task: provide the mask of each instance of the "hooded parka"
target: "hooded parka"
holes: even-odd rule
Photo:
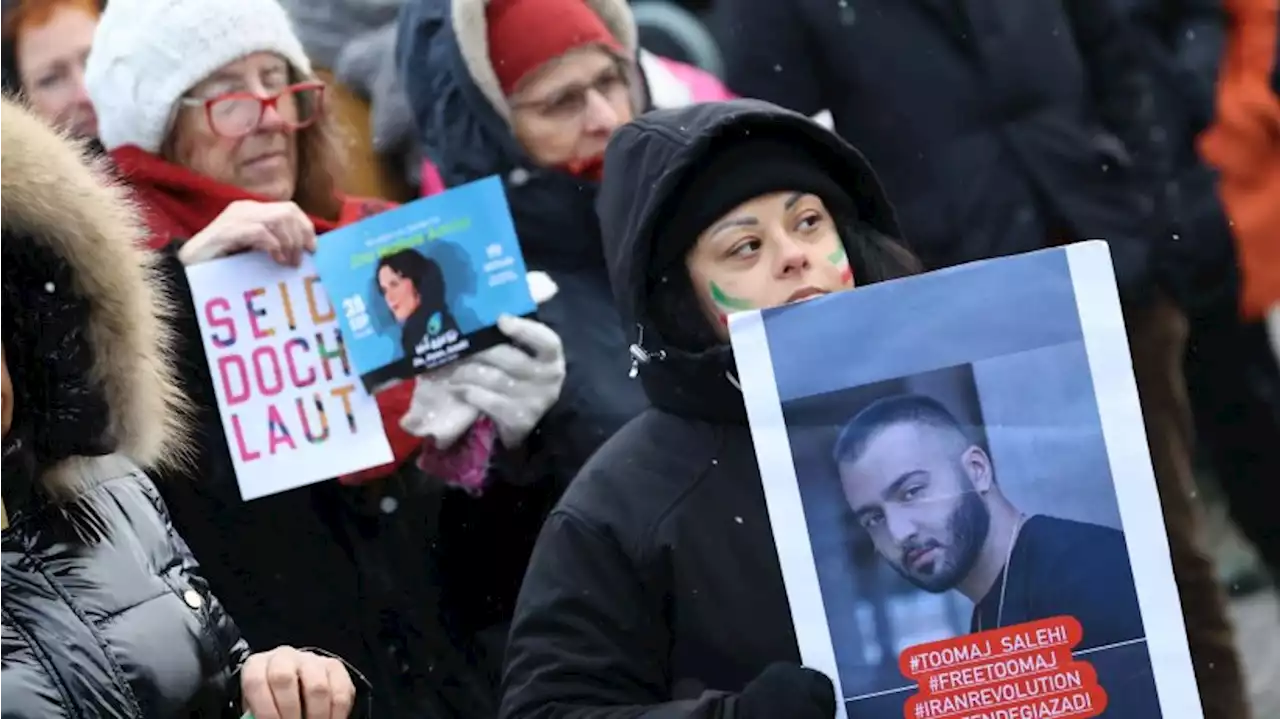
[[[773,662],[799,662],[799,655],[741,392],[737,389],[732,351],[726,344],[695,355],[664,343],[652,314],[647,279],[657,220],[668,213],[683,179],[705,159],[714,140],[725,135],[765,135],[808,147],[812,156],[828,158],[837,183],[853,197],[858,218],[891,238],[900,234],[893,214],[869,166],[852,147],[804,116],[758,101],[738,100],[649,113],[620,129],[609,145],[599,209],[612,288],[640,362],[639,375],[652,406],[612,437],[583,468],[545,524],[522,588],[509,640],[501,716],[505,719],[637,717],[741,719],[734,695]]]
[[[24,109],[5,100],[0,131],[3,137],[2,176],[4,355],[15,393],[13,423],[4,436],[3,495],[8,524],[3,531],[3,714],[6,718],[239,716],[238,671],[249,650],[201,575],[195,559],[174,529],[156,489],[138,467],[181,460],[180,396],[172,375],[161,299],[153,289],[140,229],[121,191],[103,184],[83,162],[82,153]]]

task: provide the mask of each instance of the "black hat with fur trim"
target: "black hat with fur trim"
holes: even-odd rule
[[[13,420],[4,437],[4,492],[21,491],[10,470],[31,478],[29,484],[57,497],[76,483],[75,459],[118,452],[144,466],[160,466],[179,458],[184,403],[177,385],[165,318],[167,308],[151,270],[152,255],[139,240],[145,235],[126,193],[93,168],[85,149],[55,132],[27,109],[7,99],[0,105],[0,222],[3,232],[2,289],[4,361],[13,387]]]

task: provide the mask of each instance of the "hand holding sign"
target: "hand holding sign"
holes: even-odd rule
[[[400,427],[416,437],[431,438],[438,449],[449,449],[471,426],[481,416],[481,410],[461,399],[452,381],[457,370],[474,362],[484,362],[473,358],[467,358],[459,364],[447,366],[417,377],[413,399],[409,410],[400,421]],[[549,300],[557,294],[559,288],[546,272],[535,271],[527,273],[526,279],[535,302],[541,304]],[[513,440],[516,432],[509,435]]]
[[[316,245],[315,227],[309,217],[293,202],[263,202],[244,200],[231,203],[210,225],[186,242],[177,253],[183,264],[189,266],[232,254],[244,250],[257,250],[265,252],[279,264],[297,267],[301,261],[303,252],[314,252]]]

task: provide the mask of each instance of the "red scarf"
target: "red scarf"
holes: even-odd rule
[[[133,146],[126,146],[112,151],[111,155],[122,176],[129,184],[146,217],[151,233],[147,245],[158,251],[175,241],[185,241],[209,225],[230,203],[241,200],[271,201],[240,189],[215,181]],[[380,393],[376,397],[384,422],[384,427],[395,457],[394,463],[370,469],[342,479],[346,483],[359,483],[389,474],[421,449],[422,441],[400,428],[399,420],[409,410],[415,383],[406,380]],[[318,235],[384,210],[392,208],[394,204],[378,200],[343,198],[341,214],[338,223],[311,216]]]
[[[563,169],[570,174],[583,179],[598,183],[602,180],[604,165],[604,158],[602,154],[585,160],[570,162],[565,165]]]
[[[175,240],[186,240],[205,228],[233,202],[244,200],[267,202],[272,201],[236,187],[215,181],[134,146],[125,146],[111,152],[111,156],[123,178],[131,187],[138,202],[142,205],[151,233],[148,243],[152,249],[162,249]],[[344,197],[338,222],[310,215],[318,235],[394,207],[392,203],[376,200]]]

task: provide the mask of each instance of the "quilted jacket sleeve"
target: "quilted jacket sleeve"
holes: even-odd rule
[[[155,505],[165,527],[174,555],[180,562],[182,575],[186,582],[203,596],[206,604],[206,622],[209,635],[216,639],[218,656],[222,664],[218,672],[210,676],[208,680],[227,697],[228,716],[240,717],[240,687],[237,679],[239,670],[251,652],[247,643],[242,637],[232,618],[213,594],[207,582],[201,573],[199,564],[188,545],[175,528],[161,496],[149,478],[141,477],[140,481],[145,492]]]

